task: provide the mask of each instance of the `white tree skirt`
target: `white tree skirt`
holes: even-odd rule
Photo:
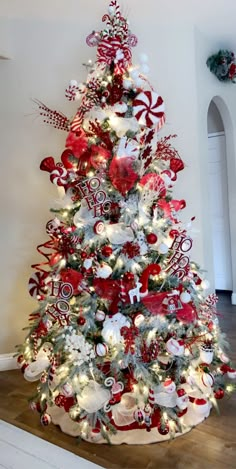
[[[147,432],[146,429],[138,429],[126,431],[120,431],[119,429],[115,435],[110,435],[109,437],[112,444],[117,445],[124,443],[133,445],[142,444],[147,444],[164,441],[169,439],[171,435],[161,435],[156,428],[152,428],[150,432]],[[211,409],[211,403],[209,402],[201,409],[190,401],[187,413],[183,416],[181,420],[183,424],[183,433],[176,433],[175,436],[180,436],[190,431],[195,426],[199,424],[208,417]],[[54,406],[50,408],[49,412],[52,418],[52,422],[56,425],[59,425],[63,432],[72,436],[76,437],[81,435],[80,425],[70,419],[69,415],[61,408]],[[103,444],[108,442],[100,436],[96,436],[96,439],[92,438],[82,438],[93,443]]]

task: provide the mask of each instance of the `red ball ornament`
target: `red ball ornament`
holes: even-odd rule
[[[51,255],[49,262],[50,266],[52,267],[59,263],[63,258],[63,255],[60,253],[55,253]]]
[[[51,422],[51,420],[52,420],[50,415],[48,413],[44,413],[41,417],[40,420],[42,425],[44,426],[48,426]]]
[[[22,367],[22,366],[25,362],[24,356],[23,355],[19,355],[17,358],[17,363],[20,368]]]
[[[105,257],[110,257],[113,252],[113,250],[111,246],[103,246],[101,250],[102,255]]]
[[[82,316],[80,316],[77,320],[77,324],[81,326],[82,326],[86,323],[86,319]]]
[[[81,257],[81,259],[86,259],[87,257],[87,253],[85,251],[81,251],[80,255]]]
[[[223,398],[224,396],[224,390],[221,388],[218,389],[218,390],[214,392],[214,395],[215,399],[219,399],[218,400]]]
[[[38,401],[37,403],[36,401],[36,408],[37,412],[41,414],[43,412],[45,412],[47,408],[47,404],[45,403],[46,402],[42,403]]]
[[[171,238],[175,238],[174,237],[179,235],[179,231],[175,229],[171,229],[173,230],[170,230],[169,235]]]
[[[162,435],[167,435],[169,432],[169,426],[166,422],[164,425],[160,422],[159,421],[157,428],[158,432]]]
[[[155,233],[149,233],[146,237],[147,242],[150,244],[154,244],[156,243],[158,238],[157,237]]]
[[[80,290],[79,286],[83,280],[83,275],[79,272],[71,268],[61,269],[60,274],[61,280],[66,283],[68,283],[72,285],[74,294],[78,294]]]
[[[207,325],[207,326],[210,332],[211,331],[214,329],[214,325],[213,321],[210,321]]]
[[[123,276],[123,281],[126,282],[130,282],[134,280],[134,274],[131,272],[126,272]]]
[[[25,369],[30,365],[26,363],[24,363],[21,367],[21,372],[24,374]]]

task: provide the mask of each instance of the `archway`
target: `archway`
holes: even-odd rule
[[[236,279],[236,251],[234,239],[236,239],[236,223],[234,220],[233,202],[236,196],[235,181],[236,176],[232,120],[227,106],[221,97],[215,96],[211,101],[208,108],[208,178],[210,189],[211,222],[212,228],[212,245],[214,261],[215,280],[216,290],[232,290],[232,303],[236,304],[236,287],[235,283]]]

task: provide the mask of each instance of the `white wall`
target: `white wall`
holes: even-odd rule
[[[72,116],[76,108],[64,99],[64,89],[69,79],[74,78],[81,80],[86,75],[81,63],[95,56],[95,50],[86,47],[85,38],[93,29],[100,28],[101,18],[108,4],[107,0],[66,0],[42,0],[38,2],[23,0],[0,0],[1,6],[0,30],[5,31],[0,37],[0,53],[7,50],[13,60],[0,62],[1,176],[0,188],[2,205],[1,248],[1,306],[0,353],[11,352],[26,334],[20,329],[27,325],[27,317],[37,305],[27,294],[26,285],[31,272],[30,264],[42,258],[36,254],[36,245],[47,239],[44,228],[46,222],[50,217],[49,210],[50,202],[56,195],[56,189],[51,185],[47,174],[39,171],[38,166],[43,157],[52,155],[58,158],[63,148],[64,134],[43,125],[34,112],[34,106],[30,99],[36,97],[51,106],[59,109]],[[150,57],[151,73],[150,78],[155,88],[162,94],[166,102],[167,122],[164,134],[177,133],[176,145],[186,164],[186,169],[180,176],[176,191],[177,196],[188,201],[183,220],[196,216],[195,228],[199,231],[193,251],[193,257],[209,270],[209,275],[212,279],[212,264],[210,232],[207,223],[207,178],[205,170],[207,151],[206,141],[207,133],[207,109],[213,95],[223,95],[231,112],[233,123],[236,117],[235,108],[235,87],[220,84],[210,73],[205,65],[206,59],[219,45],[211,33],[207,36],[206,31],[212,28],[212,15],[217,16],[214,25],[218,22],[218,34],[224,38],[222,16],[225,10],[225,2],[208,0],[204,1],[204,9],[195,1],[150,0],[145,4],[140,0],[123,0],[124,11],[129,14],[132,30],[139,36],[139,44],[134,53],[135,60],[140,52],[146,51]],[[233,14],[236,10],[233,0],[230,6],[232,12],[227,15],[227,31],[233,30]],[[209,11],[206,7],[207,2],[215,7]]]

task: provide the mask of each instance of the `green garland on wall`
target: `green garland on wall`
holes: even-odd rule
[[[235,56],[233,52],[228,50],[219,50],[219,52],[213,55],[208,58],[206,63],[211,72],[221,81],[230,81],[236,84],[236,71]]]

